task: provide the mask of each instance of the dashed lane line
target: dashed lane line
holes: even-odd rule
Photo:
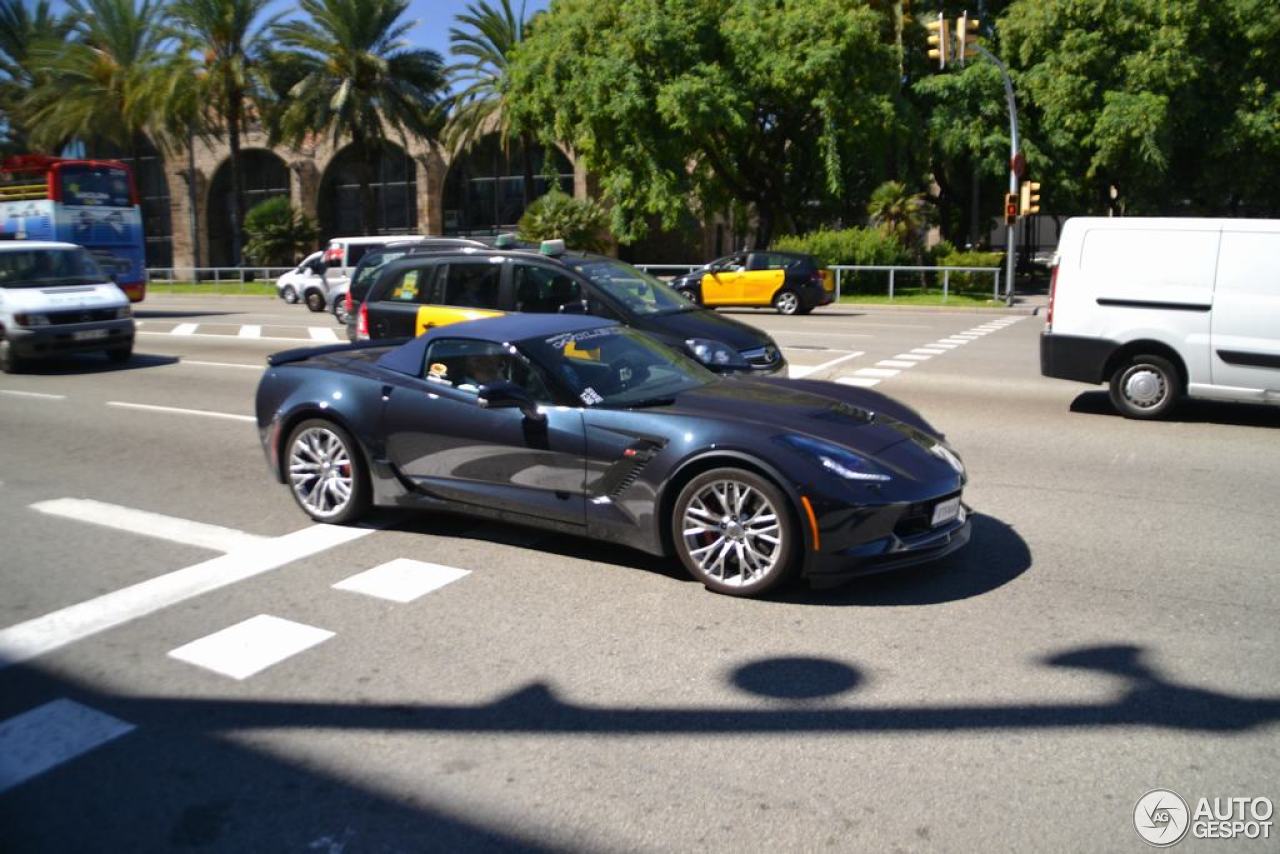
[[[174,407],[118,401],[107,401],[105,405],[120,408],[185,415],[206,417],[210,418],[255,423],[257,419],[253,416],[213,411],[189,409]]]
[[[0,794],[97,748],[132,731],[135,727],[131,724],[66,698],[60,698],[0,722]]]
[[[180,358],[178,364],[208,367],[217,367],[247,369],[258,371],[265,370],[265,365],[238,363],[229,363],[213,361],[193,360],[192,359]]]
[[[176,336],[186,336],[195,334],[200,324],[188,323],[177,324],[168,334]]]
[[[35,399],[54,400],[66,400],[66,395],[35,392],[21,390],[5,389],[0,389],[0,394],[11,396]]]
[[[30,508],[43,514],[65,518],[196,547],[225,552],[262,545],[268,538],[224,527],[88,499],[62,498],[33,503]]]
[[[916,363],[914,360],[901,360],[895,359],[882,360],[876,363],[876,367],[901,369],[914,367]]]
[[[245,338],[258,338],[262,337],[262,325],[242,325],[239,330],[238,337]]]

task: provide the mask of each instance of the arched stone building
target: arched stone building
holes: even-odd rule
[[[523,209],[519,157],[503,155],[494,138],[482,140],[473,152],[460,156],[454,164],[441,146],[421,138],[391,139],[384,150],[374,181],[377,234],[489,234],[512,228]],[[172,268],[180,278],[187,278],[192,268],[232,265],[229,150],[224,142],[195,140],[191,151],[163,157],[150,151],[137,172],[144,208],[152,209],[148,219],[148,266]],[[295,207],[319,222],[322,246],[330,237],[359,233],[358,185],[348,146],[320,137],[297,148],[269,147],[265,134],[252,129],[243,135],[241,147],[246,210],[266,198],[287,194]],[[551,152],[557,184],[578,198],[587,197],[589,179],[570,152],[557,149]],[[542,169],[545,152],[534,152],[537,195],[546,191],[548,183]]]

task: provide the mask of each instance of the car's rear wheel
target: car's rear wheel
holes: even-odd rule
[[[1168,359],[1153,355],[1137,355],[1120,364],[1113,373],[1110,382],[1110,397],[1116,409],[1124,416],[1136,419],[1155,419],[1163,416],[1171,410],[1181,395],[1181,377],[1176,367]]]
[[[777,312],[782,315],[794,315],[800,312],[801,302],[798,294],[794,291],[789,289],[780,291],[775,296],[773,302],[774,307]]]
[[[9,374],[22,372],[25,368],[25,361],[15,353],[11,343],[1,330],[0,333],[0,372]]]
[[[348,318],[348,311],[346,307],[346,302],[344,297],[339,297],[335,302],[332,310],[332,314],[339,324],[346,325]]]
[[[798,551],[793,523],[784,494],[771,481],[742,468],[726,467],[707,471],[693,478],[681,491],[673,507],[672,532],[677,553],[691,575],[711,590],[735,596],[759,595],[781,583],[794,569]]]
[[[285,448],[286,476],[295,499],[301,508],[316,521],[339,524],[354,522],[364,515],[369,508],[371,490],[367,473],[357,444],[346,431],[332,422],[322,419],[309,419],[299,424],[291,433]]]
[[[287,285],[281,290],[281,295],[284,301],[289,304],[296,304],[299,300],[298,294],[293,285]]]
[[[305,296],[305,302],[308,308],[313,312],[323,312],[326,308],[324,295],[318,290],[308,290]]]

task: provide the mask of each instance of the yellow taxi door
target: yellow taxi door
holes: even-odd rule
[[[748,258],[747,271],[742,274],[741,304],[755,306],[767,306],[772,304],[774,297],[785,281],[785,271],[780,257],[770,253],[754,252]]]
[[[701,283],[703,304],[708,306],[741,304],[742,292],[742,279],[745,267],[745,258],[731,256],[712,263],[712,271],[704,275]]]

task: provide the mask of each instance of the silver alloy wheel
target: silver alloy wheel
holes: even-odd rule
[[[346,325],[348,318],[348,312],[346,308],[344,299],[340,299],[335,302],[332,312],[335,318],[340,325]]]
[[[775,305],[779,313],[786,315],[791,315],[796,313],[799,308],[799,297],[793,292],[789,291],[785,291],[776,296]]]
[[[689,556],[707,576],[728,586],[747,586],[767,576],[784,557],[784,547],[778,509],[761,491],[742,481],[726,479],[710,482],[689,501],[682,518],[682,536]]]
[[[1145,410],[1159,405],[1168,394],[1168,386],[1161,372],[1146,364],[1135,364],[1126,370],[1121,379],[1120,386],[1125,397],[1134,407]]]
[[[287,304],[296,304],[299,300],[299,299],[296,289],[291,285],[286,285],[282,292],[282,297]]]
[[[325,427],[311,427],[295,437],[290,449],[289,468],[292,487],[299,502],[310,512],[318,516],[333,517],[342,512],[351,500],[354,486],[354,475],[349,450],[338,435]]]

